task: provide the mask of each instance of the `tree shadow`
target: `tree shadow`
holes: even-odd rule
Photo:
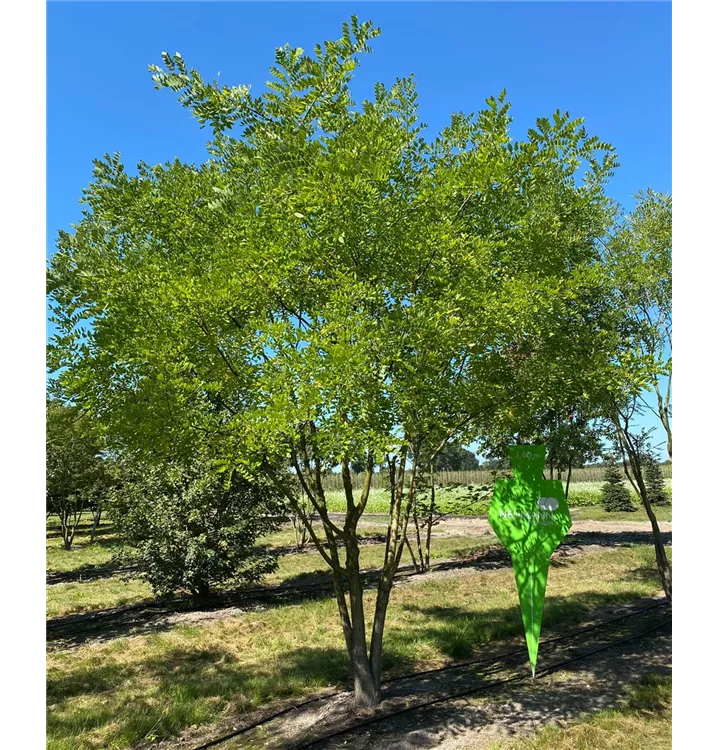
[[[66,571],[50,571],[46,573],[46,585],[55,585],[63,583],[92,581],[104,578],[108,578],[122,574],[131,574],[138,569],[134,566],[129,566],[111,562],[101,564],[86,564],[72,570]]]
[[[160,632],[174,626],[173,614],[184,612],[209,612],[240,606],[243,610],[264,609],[334,596],[331,574],[328,569],[298,573],[285,579],[281,585],[262,585],[249,588],[240,588],[219,592],[205,600],[199,600],[189,595],[180,595],[97,612],[73,614],[47,619],[47,641],[60,641],[62,646],[77,645],[90,641],[108,640],[131,633]],[[573,555],[567,550],[587,545],[610,547],[652,543],[651,532],[589,532],[568,536],[554,554],[551,565],[558,566],[565,564],[564,558]],[[432,564],[431,572],[451,571],[465,569],[481,571],[505,568],[511,566],[511,558],[503,547],[496,545],[487,547],[483,546],[454,560]],[[379,570],[367,570],[362,575],[363,584],[368,590],[379,581]],[[408,565],[402,567],[397,575],[396,583],[422,575]],[[663,535],[670,545],[671,531]],[[457,644],[457,654],[462,649]]]
[[[349,662],[338,636],[337,645],[330,648],[307,646],[259,655],[252,663],[238,663],[230,649],[214,643],[185,648],[157,641],[155,652],[143,659],[126,663],[86,661],[64,673],[51,669],[48,673],[48,733],[54,737],[77,737],[78,721],[84,726],[104,727],[114,723],[117,732],[134,745],[151,732],[160,737],[173,735],[188,726],[216,720],[230,706],[233,723],[250,721],[247,712],[322,690],[348,688]],[[401,631],[388,624],[382,665],[387,679],[421,668],[423,658],[411,644],[422,641],[434,644],[450,661],[505,654],[508,645],[522,650],[517,663],[526,663],[521,616],[516,606],[497,607],[480,614],[455,606],[420,607],[406,603],[402,609],[416,615]],[[548,596],[545,603],[543,639],[568,631],[596,616],[598,611],[624,612],[636,604],[636,598],[624,593],[582,593],[568,596]],[[474,667],[448,675],[427,675],[384,685],[387,699],[404,700],[411,696],[464,689],[487,677],[486,667]],[[453,725],[460,728],[464,719],[455,706],[436,709],[434,728],[449,715]],[[612,628],[611,637],[618,640],[641,625],[629,620]],[[101,702],[80,700],[101,694],[107,697]],[[473,711],[465,716],[466,725],[477,720]],[[584,649],[588,641],[581,637],[579,645]],[[560,686],[555,698],[561,706]],[[549,647],[542,645],[542,659]]]

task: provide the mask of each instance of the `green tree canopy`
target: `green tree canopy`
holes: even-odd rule
[[[476,454],[453,441],[446,443],[439,453],[438,453],[434,462],[434,468],[438,471],[467,471],[479,468],[479,462]]]

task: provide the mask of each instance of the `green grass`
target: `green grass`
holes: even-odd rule
[[[111,608],[152,599],[151,587],[139,578],[121,578],[117,576],[90,581],[59,584],[47,587],[47,616],[52,617]],[[74,570],[84,565],[108,562],[118,543],[109,525],[94,544],[85,543],[83,536],[77,548],[67,553],[56,538],[48,541],[48,567],[53,570]],[[310,540],[305,553],[280,556],[278,569],[263,580],[267,585],[306,584],[325,579],[328,574],[328,568]],[[435,535],[432,544],[432,557],[434,561],[459,557],[481,547],[496,543],[492,537],[461,536],[447,537]],[[607,513],[600,507],[571,508],[573,520],[626,521],[647,521],[643,508],[634,513]],[[295,542],[294,529],[284,528],[259,540],[270,548],[291,547]],[[384,547],[380,544],[363,546],[361,556],[362,567],[366,569],[379,567],[383,563]],[[368,524],[360,528],[364,536],[383,533],[387,530],[382,524]],[[655,508],[659,521],[671,521],[671,506]],[[410,557],[406,552],[402,559],[405,565],[410,565]]]
[[[672,737],[671,714],[671,679],[655,675],[648,675],[631,687],[623,704],[613,710],[604,710],[565,728],[547,727],[528,739],[493,746],[491,750],[501,750],[505,748],[513,750],[596,750],[600,748],[619,748],[623,750],[670,750]],[[471,745],[463,750],[472,750]]]
[[[46,615],[50,617],[112,608],[152,599],[153,595],[149,584],[138,578],[115,576],[88,581],[57,584],[46,587]],[[266,585],[296,584],[300,585],[326,580],[330,570],[321,556],[310,543],[308,552],[300,554],[287,554],[279,558],[278,570],[264,578]],[[464,555],[480,547],[495,543],[494,539],[471,536],[463,537],[442,537],[436,536],[432,542],[432,560],[449,559]],[[361,563],[363,569],[377,568],[383,564],[384,544],[362,546]],[[270,546],[281,547],[287,543],[288,532],[282,531],[261,540]],[[363,534],[374,533],[371,527],[361,529]],[[405,564],[411,564],[407,553],[403,559]]]
[[[344,685],[349,674],[335,602],[328,599],[278,607],[195,626],[180,626],[167,631],[47,654],[48,747],[52,750],[126,749],[148,738],[168,737],[191,725],[210,722],[284,698],[302,696],[322,688]],[[512,570],[502,569],[426,579],[394,589],[387,619],[384,660],[385,676],[433,667],[480,653],[484,644],[523,633]],[[559,623],[574,624],[593,608],[660,592],[650,546],[617,549],[569,559],[552,570],[544,613],[544,631]],[[374,595],[366,594],[368,612],[373,609]]]
[[[280,560],[278,570],[266,578],[267,583],[273,585],[288,583],[302,583],[305,577],[307,581],[316,580],[316,576],[329,576],[329,568],[318,552],[312,551],[305,554],[283,556]],[[480,548],[496,544],[496,540],[491,537],[462,536],[446,537],[435,536],[432,540],[431,556],[433,561],[453,559],[467,554]],[[383,564],[385,549],[383,544],[361,546],[360,563],[363,570],[376,569]],[[402,565],[411,565],[410,554],[405,553],[402,557]]]
[[[46,614],[47,618],[124,606],[153,598],[153,593],[149,584],[138,578],[125,579],[119,576],[83,582],[62,583],[46,587]]]
[[[90,543],[91,518],[90,514],[84,514],[75,536],[73,544],[69,551],[64,549],[60,529],[59,520],[54,515],[47,519],[46,530],[46,568],[48,572],[63,572],[75,570],[88,565],[102,565],[110,562],[113,554],[119,549],[120,544],[112,525],[109,521],[103,520],[99,528],[94,542]]]
[[[600,506],[602,482],[581,482],[570,485],[569,490],[569,504],[571,508],[589,506]],[[389,510],[389,494],[382,490],[372,490],[370,494],[365,512],[386,514]],[[343,492],[338,490],[331,490],[326,493],[328,509],[332,512],[344,512],[346,506]],[[457,497],[457,493],[439,488],[436,494],[438,512],[448,511]],[[469,515],[486,515],[488,512],[489,498],[459,512]],[[626,481],[638,510],[645,517],[638,497]],[[671,479],[666,481],[666,489],[669,501],[671,497]]]
[[[648,522],[648,517],[642,505],[638,506],[636,512],[607,512],[600,506],[594,506],[571,508],[571,516],[573,520],[591,520],[611,522]],[[671,522],[672,516],[672,505],[665,506],[652,506],[658,522]]]

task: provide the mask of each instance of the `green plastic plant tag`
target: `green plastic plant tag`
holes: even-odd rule
[[[545,446],[517,445],[508,448],[514,475],[513,479],[500,479],[496,481],[489,512],[489,524],[511,555],[514,570],[532,673],[535,674],[544,601],[550,557],[571,527],[571,520],[561,480],[543,480],[542,475],[546,450]]]

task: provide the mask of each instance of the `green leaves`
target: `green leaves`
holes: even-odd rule
[[[579,362],[607,342],[601,338],[601,288],[587,274],[599,261],[596,241],[605,234],[611,214],[602,186],[610,147],[587,133],[580,121],[559,112],[540,120],[524,141],[510,135],[511,108],[504,90],[474,114],[456,114],[433,142],[423,138],[413,77],[375,86],[373,98],[355,108],[349,91],[353,71],[379,30],[353,17],[337,40],[316,46],[313,54],[288,46],[277,49],[268,92],[254,97],[248,87],[208,83],[178,55],[162,55],[163,67],[150,67],[157,88],[170,88],[215,134],[205,164],[141,165],[130,175],[116,155],[99,162],[85,196],[88,211],[72,234],[62,235],[49,269],[49,292],[59,331],[49,350],[59,388],[102,418],[112,444],[148,456],[188,456],[199,439],[216,445],[226,466],[258,467],[267,462],[284,465],[301,444],[327,467],[344,455],[381,457],[421,435],[428,451],[452,434],[485,435],[508,412],[551,400],[562,387],[579,397],[587,389]],[[590,155],[589,178],[579,174]]]

